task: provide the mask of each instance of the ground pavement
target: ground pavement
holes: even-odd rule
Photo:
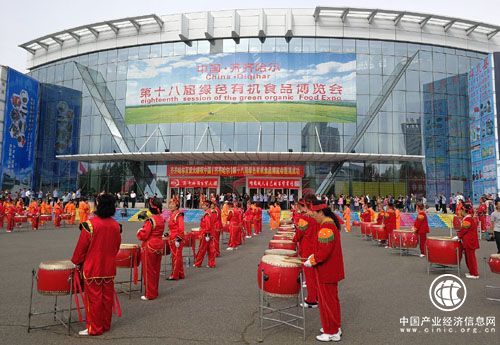
[[[186,267],[186,279],[182,281],[160,281],[160,297],[154,301],[141,301],[137,292],[130,301],[124,295],[120,295],[123,317],[114,317],[111,331],[100,337],[83,338],[75,335],[68,336],[61,326],[26,333],[31,277],[31,269],[43,261],[70,258],[79,232],[74,226],[58,230],[48,228],[34,232],[25,230],[8,234],[0,230],[0,344],[210,344],[255,344],[259,336],[258,319],[258,291],[256,281],[257,264],[272,235],[267,225],[263,235],[251,239],[241,248],[232,252],[223,250],[216,269]],[[476,281],[466,280],[468,295],[466,302],[458,311],[446,313],[437,309],[429,302],[428,289],[437,272],[427,276],[425,259],[414,257],[401,257],[361,239],[354,233],[342,234],[342,240],[347,278],[340,284],[340,298],[342,307],[343,335],[342,344],[494,344],[500,341],[500,303],[485,301],[484,286],[486,282],[500,284],[500,275],[487,275]],[[495,333],[484,333],[484,327],[477,327],[479,334],[461,333],[461,329],[471,327],[447,327],[455,333],[425,333],[424,327],[414,328],[416,333],[401,333],[401,320],[413,316],[435,318],[452,317],[453,322],[459,322],[459,317],[496,317]],[[284,328],[277,328],[264,333],[264,344],[304,344],[300,331]],[[317,309],[306,310],[307,321],[306,344],[316,344],[315,336],[319,334],[320,323]],[[133,243],[139,223],[126,222],[124,226],[123,243]],[[53,299],[35,294],[37,308],[50,307]],[[494,250],[494,242],[481,242],[482,247],[477,256],[481,258]],[[75,324],[75,331],[83,329],[83,325]],[[126,275],[121,270],[120,277]]]

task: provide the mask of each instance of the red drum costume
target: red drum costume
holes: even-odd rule
[[[16,207],[12,204],[7,203],[8,206],[6,208],[6,216],[7,222],[6,231],[11,233],[15,226],[15,219],[16,211]]]
[[[390,208],[389,209],[384,215],[384,223],[386,232],[388,236],[388,244],[389,248],[391,245],[392,239],[392,231],[396,229],[396,213],[394,209]]]
[[[203,261],[206,254],[208,250],[208,266],[211,268],[215,268],[216,264],[215,260],[216,254],[214,235],[214,228],[211,222],[211,210],[207,209],[209,210],[205,210],[200,222],[200,244],[194,265],[196,267],[201,267]]]
[[[262,209],[259,207],[255,206],[253,209],[252,217],[252,221],[255,233],[256,234],[260,234],[262,230]]]
[[[39,225],[40,209],[38,204],[36,202],[34,205],[30,206],[31,222],[33,231],[34,230],[38,230]]]
[[[365,211],[360,214],[360,219],[361,217],[362,222],[371,222],[371,214],[369,210],[370,209],[365,209]]]
[[[118,302],[114,288],[114,278],[116,274],[116,256],[119,250],[121,241],[120,226],[116,221],[111,218],[103,219],[97,216],[80,225],[80,236],[71,260],[76,265],[83,265],[84,288],[86,317],[87,328],[89,335],[99,335],[109,330],[111,325],[112,311],[115,301]]]
[[[324,334],[337,334],[341,326],[341,310],[338,295],[338,282],[345,279],[343,259],[340,237],[340,233],[331,218],[326,218],[322,223],[318,225],[319,230],[317,234],[317,238],[314,253],[309,259],[314,269],[318,286],[318,300],[320,312],[320,316]]]
[[[430,229],[429,227],[426,213],[423,211],[419,211],[413,226],[419,238],[419,243],[421,254],[425,255],[426,254],[426,250],[425,245],[427,238],[427,234],[429,233]]]
[[[379,225],[383,225],[384,223],[384,219],[386,214],[387,213],[382,210],[378,213],[376,220],[376,224]]]
[[[174,280],[183,279],[185,278],[183,261],[183,257],[182,253],[185,241],[184,224],[184,214],[177,209],[172,212],[169,218],[168,224],[169,230],[169,244],[171,252],[172,272],[169,279]],[[178,247],[176,247],[176,240],[178,244]]]
[[[252,236],[252,232],[253,216],[253,209],[250,207],[248,207],[246,211],[244,213],[244,218],[243,223],[244,221],[244,227],[246,231],[246,236]]]
[[[235,207],[230,208],[227,219],[229,222],[230,239],[229,240],[228,248],[234,248],[238,247],[241,243],[241,233],[242,215],[239,209]]]
[[[145,297],[150,300],[158,298],[158,289],[161,266],[161,261],[163,253],[164,247],[162,236],[165,228],[165,222],[163,216],[160,214],[153,214],[150,218],[145,221],[142,228],[138,230],[137,235],[138,240],[142,241],[142,250],[141,255],[143,276],[145,288]]]
[[[487,206],[483,201],[479,206],[477,210],[477,214],[481,227],[481,231],[484,232],[488,231],[489,230],[487,227],[487,216],[488,210]]]
[[[475,276],[479,276],[478,268],[476,259],[475,252],[479,247],[479,243],[477,233],[477,225],[475,221],[472,216],[469,214],[463,218],[460,229],[457,235],[461,240],[463,248],[465,255],[466,264],[468,268],[471,275]]]
[[[314,253],[315,242],[317,238],[318,222],[307,214],[297,214],[297,218],[296,226],[297,230],[293,239],[294,242],[298,243],[298,253],[300,257],[307,258]],[[304,301],[309,304],[317,304],[318,301],[317,284],[314,268],[310,267],[304,267],[303,269],[306,282],[307,292],[307,296]]]
[[[61,225],[61,215],[63,212],[62,206],[61,205],[59,201],[55,204],[54,209],[54,224],[56,228],[59,228]]]

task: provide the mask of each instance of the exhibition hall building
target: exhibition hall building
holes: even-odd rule
[[[71,28],[19,44],[27,53],[27,74],[3,66],[1,70],[0,120],[1,189],[70,190],[81,188],[84,193],[137,191],[166,197],[189,192],[249,194],[279,192],[300,196],[306,193],[360,195],[418,195],[433,199],[435,195],[461,192],[477,200],[482,194],[497,194],[499,149],[496,93],[499,88],[500,44],[500,26],[438,15],[377,9],[319,7],[307,9],[242,9],[122,18]]]

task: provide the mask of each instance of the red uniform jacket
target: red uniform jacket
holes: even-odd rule
[[[421,210],[418,214],[414,223],[414,227],[417,231],[418,234],[429,233],[430,229],[429,228],[427,217],[425,212]]]
[[[10,216],[11,217],[15,217],[17,211],[17,207],[16,209],[15,205],[11,204],[7,209],[6,211],[6,215]]]
[[[314,253],[315,245],[317,237],[318,224],[316,220],[304,213],[305,214],[298,214],[298,220],[296,226],[297,230],[293,239],[293,241],[299,243],[299,247],[298,254],[302,257],[306,258]]]
[[[396,214],[395,210],[391,209],[389,209],[384,215],[384,223],[386,231],[390,233],[391,232],[396,229]]]
[[[178,237],[183,240],[185,235],[184,232],[184,214],[178,210],[174,210],[176,211],[172,212],[169,218],[168,224],[169,230],[169,239],[173,241],[174,240]]]
[[[214,210],[217,214],[216,219],[216,224],[215,228],[220,231],[222,228],[222,217],[221,210],[220,208],[216,206]]]
[[[246,211],[245,210],[244,215],[245,221],[247,221],[252,222],[253,220],[253,211],[251,207],[248,207]]]
[[[260,207],[256,207],[253,211],[253,220],[257,222],[262,221],[262,209]]]
[[[386,213],[387,212],[381,211],[380,211],[377,216],[376,223],[378,225],[380,225],[384,224],[384,220]]]
[[[142,247],[151,249],[155,251],[159,251],[163,249],[164,246],[162,238],[165,226],[165,222],[163,216],[160,214],[156,215],[152,215],[149,219],[147,219],[144,223],[142,228],[138,230],[137,235],[138,240],[142,241]]]
[[[212,226],[214,231],[217,231],[219,228],[219,222],[220,216],[216,209],[212,209],[210,210],[211,226]]]
[[[468,215],[463,218],[460,229],[457,235],[461,240],[464,249],[479,249],[479,244],[477,230],[477,224],[471,215]]]
[[[317,235],[316,246],[314,253],[310,260],[316,271],[319,283],[336,283],[345,278],[344,270],[343,257],[339,230],[336,227],[332,219],[328,218],[318,225],[319,230]]]
[[[369,210],[368,210],[364,211],[364,212],[360,214],[360,217],[363,222],[371,222],[371,214]]]
[[[39,216],[40,212],[40,209],[38,205],[36,204],[31,207],[31,214],[34,218],[35,217]]]
[[[200,222],[200,235],[202,236],[206,236],[204,235],[209,234],[210,236],[214,236],[214,230],[211,221],[211,214],[210,210],[206,210],[203,215]]]
[[[97,278],[110,278],[116,276],[116,256],[119,250],[121,242],[120,226],[114,219],[110,218],[103,219],[95,215],[92,219],[80,224],[80,236],[71,260],[75,265],[79,265],[83,264],[83,270],[84,278],[88,279]]]
[[[477,210],[477,213],[478,217],[486,216],[487,214],[488,209],[487,208],[486,204],[482,203],[484,204],[480,204]]]
[[[242,214],[239,208],[233,208],[229,210],[229,213],[227,219],[229,222],[231,226],[241,226],[242,220]]]

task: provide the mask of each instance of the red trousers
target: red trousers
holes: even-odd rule
[[[183,279],[185,278],[182,252],[183,252],[183,243],[181,242],[179,247],[178,249],[175,245],[175,241],[169,241],[170,251],[171,249],[172,272],[170,276],[173,279]]]
[[[32,229],[35,230],[37,230],[39,226],[39,217],[35,216],[33,216],[31,220]]]
[[[8,231],[12,231],[14,229],[15,225],[15,218],[12,216],[7,216],[7,223],[6,230]]]
[[[246,235],[248,236],[252,236],[252,222],[250,221],[244,221],[245,231],[246,229]]]
[[[305,299],[306,303],[314,304],[318,302],[317,288],[317,284],[315,275],[314,268],[312,268],[304,267],[303,270],[305,278],[307,289],[307,296]]]
[[[237,247],[241,244],[241,227],[237,225],[234,225],[230,224],[229,228],[230,232],[230,236],[229,240],[228,247],[236,248]]]
[[[320,283],[317,279],[318,297],[319,308],[320,314],[320,318],[324,333],[329,334],[337,334],[341,325],[341,313],[340,304],[338,296],[338,283]]]
[[[465,254],[465,258],[466,264],[469,270],[469,273],[474,276],[479,276],[478,267],[475,253],[475,249],[464,249]]]
[[[487,220],[486,216],[480,216],[478,217],[480,222],[481,228],[481,232],[485,232],[489,230],[488,228],[487,230],[486,220]]]
[[[3,228],[4,220],[4,215],[0,215],[0,229]]]
[[[206,241],[204,235],[200,240],[200,244],[194,265],[197,267],[201,267],[202,264],[206,253],[207,253],[208,250],[208,266],[212,268],[215,268],[216,264],[215,259],[216,255],[215,242],[213,238],[211,238],[208,242]]]
[[[142,272],[144,281],[145,289],[145,294],[146,298],[150,299],[156,299],[158,296],[158,290],[161,265],[162,254],[161,250],[154,250],[150,248],[146,247],[142,249],[141,257],[142,261]]]
[[[61,218],[60,214],[55,214],[54,217],[54,224],[56,228],[57,226],[57,228],[61,226]]]
[[[106,280],[104,279],[99,279],[95,280],[91,279],[92,280],[85,280],[84,294],[85,298],[86,316],[87,329],[90,335],[99,335],[109,330],[111,325],[113,303],[115,294],[114,287],[114,283],[113,279]]]
[[[219,257],[221,253],[220,252],[220,243],[221,231],[223,230],[217,230],[215,233],[214,242],[215,240],[215,248],[216,256]]]
[[[419,235],[418,233],[419,239],[419,243],[421,254],[426,254],[426,250],[425,245],[427,237],[427,233],[420,233]]]
[[[257,220],[253,221],[254,231],[256,234],[260,234],[262,230],[262,219]]]

